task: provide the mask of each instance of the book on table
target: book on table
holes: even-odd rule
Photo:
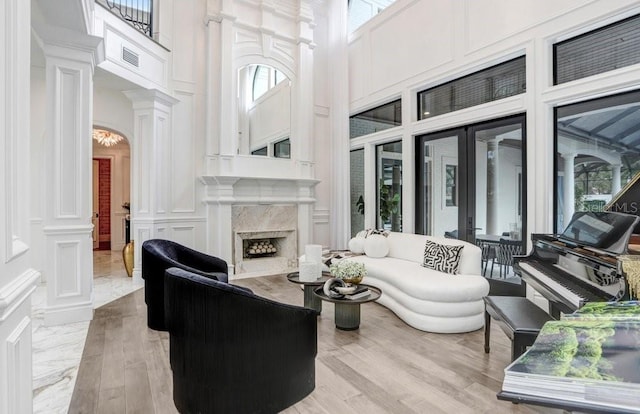
[[[590,405],[596,409],[600,408],[637,409],[640,405],[640,322],[637,318],[624,320],[571,318],[546,322],[533,345],[522,355],[506,368],[502,391],[529,396]]]
[[[355,300],[364,298],[369,296],[370,295],[370,291],[368,287],[360,285],[359,284],[357,288],[353,293],[345,295],[344,298],[350,300]]]

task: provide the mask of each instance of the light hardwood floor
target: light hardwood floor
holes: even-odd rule
[[[308,397],[283,412],[287,414],[308,413],[354,414],[395,413],[558,413],[562,411],[513,404],[497,400],[495,395],[501,388],[504,368],[510,361],[510,343],[500,328],[493,324],[490,355],[483,352],[483,330],[464,334],[436,334],[419,331],[408,326],[387,309],[375,303],[363,304],[360,330],[348,332],[336,330],[333,321],[333,304],[324,302],[322,314],[318,318],[318,354],[316,360],[316,388]],[[146,328],[146,308],[142,289],[97,309],[91,323],[70,407],[68,413],[176,413],[172,398],[171,372],[168,359],[169,343],[167,334]],[[238,280],[233,283],[251,288],[256,294],[287,303],[301,304],[303,294],[298,285],[287,282],[284,274],[259,278]]]

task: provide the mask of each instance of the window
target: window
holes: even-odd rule
[[[555,44],[553,48],[554,56],[554,85],[560,84],[639,63],[640,57],[640,14],[570,39]]]
[[[517,58],[455,80],[423,91],[418,93],[418,104],[419,108],[418,119],[420,120],[439,115],[448,113],[526,92],[526,61],[524,56]]]
[[[253,101],[257,100],[269,90],[279,83],[288,78],[282,73],[273,68],[262,65],[258,65],[254,68],[252,91],[252,97]]]
[[[394,2],[394,0],[348,0],[348,30],[350,34],[388,6]]]
[[[350,117],[350,139],[395,127],[401,125],[401,113],[402,111],[401,100],[397,100],[357,114]]]
[[[289,158],[291,157],[290,152],[290,140],[291,139],[287,138],[278,142],[274,143],[274,157],[279,158]]]
[[[260,148],[253,151],[250,153],[253,155],[267,156],[268,154],[268,149],[265,145],[265,147]]]
[[[377,227],[398,232],[402,231],[402,222],[401,218],[402,204],[402,141],[398,141],[376,146],[377,161],[378,205],[378,214]]]
[[[365,206],[364,199],[364,187],[365,183],[364,166],[364,149],[350,151],[350,189],[351,211],[351,236],[354,237],[359,231],[364,230],[364,210]]]
[[[640,171],[640,91],[637,91],[555,108],[555,144],[556,148],[555,171],[556,180],[555,199],[556,232],[561,232],[570,220],[574,212],[583,211],[602,211],[603,207],[628,182]]]

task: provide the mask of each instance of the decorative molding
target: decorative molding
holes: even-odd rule
[[[0,289],[0,322],[6,320],[13,312],[19,306],[30,297],[31,293],[35,290],[42,274],[34,269],[29,269],[27,270]]]
[[[314,225],[321,224],[329,224],[330,222],[330,210],[328,209],[314,209],[313,214],[313,223]]]
[[[31,360],[32,348],[32,331],[31,320],[29,316],[23,316],[23,317],[6,339],[6,360],[7,364],[6,377],[7,381],[8,413],[24,413],[32,411],[32,364]]]

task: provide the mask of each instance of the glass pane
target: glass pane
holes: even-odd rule
[[[251,152],[252,155],[268,156],[268,148],[266,147],[262,147]]]
[[[523,93],[526,91],[526,60],[523,56],[480,71],[418,93],[419,110],[418,118],[423,119],[455,111]]]
[[[401,100],[398,100],[372,109],[350,117],[350,139],[384,130],[401,125]]]
[[[359,231],[364,230],[364,186],[365,182],[364,167],[364,149],[350,151],[350,188],[351,210],[351,236],[354,237]]]
[[[279,158],[290,158],[290,141],[289,139],[285,139],[274,144],[274,157]]]
[[[522,165],[523,135],[522,125],[517,123],[475,131],[476,165],[475,171],[476,201],[476,214],[475,228],[476,242],[483,250],[484,276],[489,277],[504,277],[513,276],[512,267],[507,263],[501,263],[498,257],[501,249],[512,240],[522,241],[523,197],[524,186]],[[519,253],[522,253],[521,247],[517,247]]]
[[[559,84],[640,63],[640,32],[638,28],[640,24],[640,16],[635,16],[624,20],[584,34],[554,45],[554,84]]]
[[[401,218],[402,204],[402,144],[401,141],[376,146],[377,161],[378,207],[378,214],[377,227],[398,232],[402,231],[402,222]]]
[[[268,91],[270,87],[269,82],[269,74],[270,68],[265,66],[258,65],[255,70],[252,93],[252,97],[254,101]]]
[[[522,226],[522,208],[523,177],[522,164],[522,127],[520,123],[502,126],[476,131],[475,136],[476,160],[475,176],[476,186],[476,229],[477,238],[481,235],[502,236],[520,239]]]
[[[458,171],[458,135],[452,136],[424,142],[424,164],[422,182],[424,186],[423,192],[424,198],[421,204],[425,208],[422,212],[424,219],[424,234],[436,236],[444,236],[454,238],[458,238],[458,211],[459,189],[458,182],[459,178]]]
[[[561,232],[569,222],[575,211],[603,211],[604,205],[610,201],[640,170],[640,92],[634,92],[556,108],[556,115],[556,232]],[[637,214],[637,210],[628,212]]]

